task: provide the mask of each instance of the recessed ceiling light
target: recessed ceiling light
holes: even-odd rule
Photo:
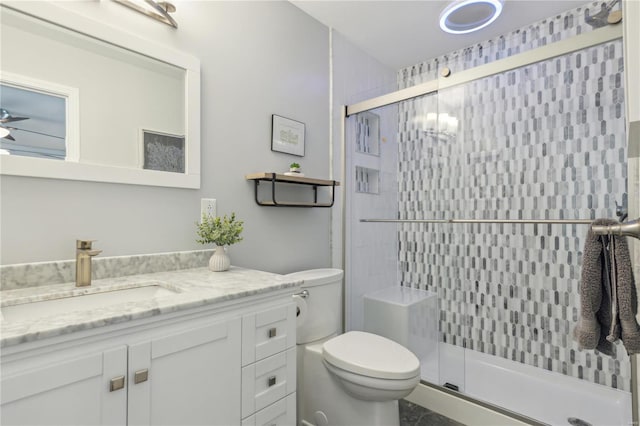
[[[489,25],[498,18],[502,11],[504,0],[455,0],[441,12],[439,21],[441,29],[446,32],[454,34],[464,34],[479,30]]]

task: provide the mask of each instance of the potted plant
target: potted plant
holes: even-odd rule
[[[289,165],[289,171],[284,173],[285,175],[289,176],[304,177],[304,175],[301,171],[301,167],[299,163],[295,162],[294,162]]]
[[[229,217],[213,217],[207,214],[203,214],[201,223],[196,223],[198,239],[196,241],[202,244],[207,244],[212,243],[216,244],[216,249],[209,262],[209,270],[216,272],[225,271],[229,269],[230,265],[230,260],[225,250],[225,246],[229,246],[242,240],[241,234],[243,230],[243,221],[236,220],[235,212]]]
[[[289,167],[289,171],[292,173],[300,173],[300,164],[294,162],[292,163],[291,163]]]

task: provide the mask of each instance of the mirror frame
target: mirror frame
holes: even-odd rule
[[[0,6],[0,12],[6,7],[56,25],[181,68],[185,70],[185,120],[186,157],[185,173],[177,173],[103,165],[69,161],[61,161],[20,156],[0,155],[0,174],[6,175],[116,183],[196,189],[200,188],[200,61],[196,57],[167,47],[76,13],[60,6],[42,2],[3,2]]]

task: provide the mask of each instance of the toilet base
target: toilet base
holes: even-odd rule
[[[398,400],[384,401],[366,401],[355,398],[347,393],[341,386],[338,380],[328,371],[323,362],[322,349],[324,340],[318,343],[298,346],[298,364],[297,403],[298,424],[309,424],[319,426],[332,425],[341,426],[399,426]]]

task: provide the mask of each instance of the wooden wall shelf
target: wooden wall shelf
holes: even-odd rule
[[[340,185],[338,181],[296,176],[292,176],[270,172],[262,172],[245,175],[245,179],[254,181],[255,195],[255,200],[257,204],[261,206],[280,207],[332,207],[335,200],[335,187]],[[276,201],[276,187],[278,183],[312,186],[314,194],[314,202],[288,202]],[[260,182],[271,182],[271,200],[264,201],[259,199],[258,190]],[[317,191],[318,187],[327,187],[331,188],[331,202],[318,203]]]

